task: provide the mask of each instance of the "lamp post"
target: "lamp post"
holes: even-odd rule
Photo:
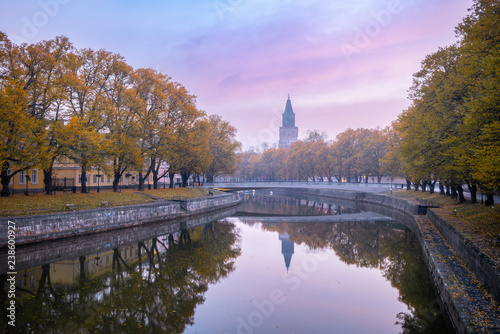
[[[27,196],[29,195],[28,186],[28,182],[30,181],[30,177],[31,176],[27,175],[25,177],[26,186],[25,195]]]

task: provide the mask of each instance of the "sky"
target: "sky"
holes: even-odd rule
[[[306,138],[308,129],[326,132],[330,140],[348,128],[383,128],[390,125],[410,103],[407,97],[413,74],[418,71],[425,56],[456,42],[455,28],[467,14],[473,0],[266,0],[146,0],[142,1],[120,0],[24,0],[20,1],[0,0],[0,28],[14,43],[34,43],[62,35],[67,36],[76,48],[104,49],[122,55],[133,68],[152,68],[168,75],[197,96],[197,107],[209,114],[218,114],[238,129],[237,137],[244,149],[277,143],[281,118],[289,93],[299,129],[299,139]]]

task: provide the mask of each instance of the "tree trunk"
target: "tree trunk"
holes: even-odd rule
[[[86,168],[86,164],[83,164],[81,167],[81,193],[87,193],[87,183]]]
[[[114,169],[113,186],[113,190],[114,192],[118,192],[119,190],[119,184],[121,175],[119,171],[120,170]]]
[[[485,205],[488,206],[494,205],[494,194],[492,193],[488,193],[487,195],[486,193],[486,198]]]
[[[439,187],[440,191],[440,195],[446,195],[444,186],[442,182],[440,180]]]
[[[44,181],[45,191],[46,195],[51,195],[53,192],[53,183],[52,172],[53,168],[52,166],[48,168],[43,170],[44,176]]]
[[[161,161],[159,161],[155,168],[154,168],[152,172],[153,174],[153,187],[154,189],[158,189],[159,185],[159,170],[161,165]]]
[[[186,172],[181,172],[182,186],[183,187],[187,187],[188,183],[188,178],[189,180],[190,173]]]
[[[459,201],[460,203],[464,203],[466,201],[465,199],[463,190],[462,185],[457,185],[456,187],[458,194]]]
[[[420,183],[418,182],[414,182],[414,185],[415,189],[413,190],[418,191],[419,189]]]
[[[411,190],[411,181],[407,179],[406,180],[406,186],[407,190]]]
[[[145,177],[142,176],[142,172],[139,172],[138,175],[138,191],[143,191],[144,189],[144,181]]]
[[[174,188],[174,182],[175,172],[171,171],[169,171],[169,175],[170,183],[169,188]]]
[[[2,186],[1,197],[6,197],[10,196],[10,192],[9,185],[12,175],[8,175],[8,169],[9,165],[7,161],[6,163],[3,164],[1,174],[1,182]]]
[[[451,184],[450,187],[450,194],[452,199],[457,199],[458,195],[456,188],[457,187],[453,184]]]
[[[427,183],[428,185],[427,181],[423,181],[421,184],[421,190],[422,192],[426,192],[427,188]]]
[[[430,194],[434,194],[435,192],[435,188],[436,180],[429,182],[429,192]]]

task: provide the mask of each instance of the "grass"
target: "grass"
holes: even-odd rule
[[[208,190],[209,189],[203,188],[193,187],[195,188],[177,188],[169,189],[145,190],[145,193],[150,195],[164,199],[171,199],[177,196],[180,196],[188,198],[204,197],[209,195]],[[216,195],[223,193],[212,189],[213,194]]]
[[[31,215],[44,214],[48,214],[58,212],[64,212],[66,208],[66,204],[75,204],[79,210],[83,210],[100,208],[103,201],[107,201],[113,206],[124,206],[151,203],[156,201],[143,195],[147,195],[161,199],[171,199],[175,196],[181,196],[189,198],[208,196],[208,190],[203,188],[175,188],[172,189],[145,190],[144,192],[138,192],[134,189],[128,189],[116,193],[108,190],[97,193],[95,192],[85,194],[79,193],[71,193],[51,195],[40,194],[36,195],[25,196],[21,194],[9,197],[0,197],[0,217],[7,217]],[[219,194],[219,192],[214,191],[214,194]]]
[[[499,236],[500,232],[500,205],[498,202],[496,206],[486,206],[479,203],[473,204],[468,201],[461,204],[456,200],[451,199],[449,196],[444,196],[437,193],[431,194],[427,192],[400,190],[393,191],[393,195],[402,198],[415,201],[422,200],[438,205],[440,208],[448,210],[454,213],[454,217],[459,218],[454,220],[455,224],[467,224],[484,233],[489,238],[495,238]]]

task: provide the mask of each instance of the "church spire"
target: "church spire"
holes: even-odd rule
[[[288,93],[288,98],[286,104],[285,110],[282,116],[283,118],[283,127],[294,127],[295,125],[295,114],[293,111],[293,110],[289,94]]]
[[[290,94],[288,94],[288,98],[286,102],[285,112],[282,115],[282,125],[279,130],[279,147],[288,148],[292,142],[297,141],[298,137],[298,127],[295,126],[295,114],[293,110],[290,98]]]
[[[290,237],[288,233],[284,232],[279,234],[279,238],[282,242],[282,253],[284,257],[285,262],[285,266],[288,272],[291,262],[292,255],[294,254],[294,242],[290,241],[289,238]]]

